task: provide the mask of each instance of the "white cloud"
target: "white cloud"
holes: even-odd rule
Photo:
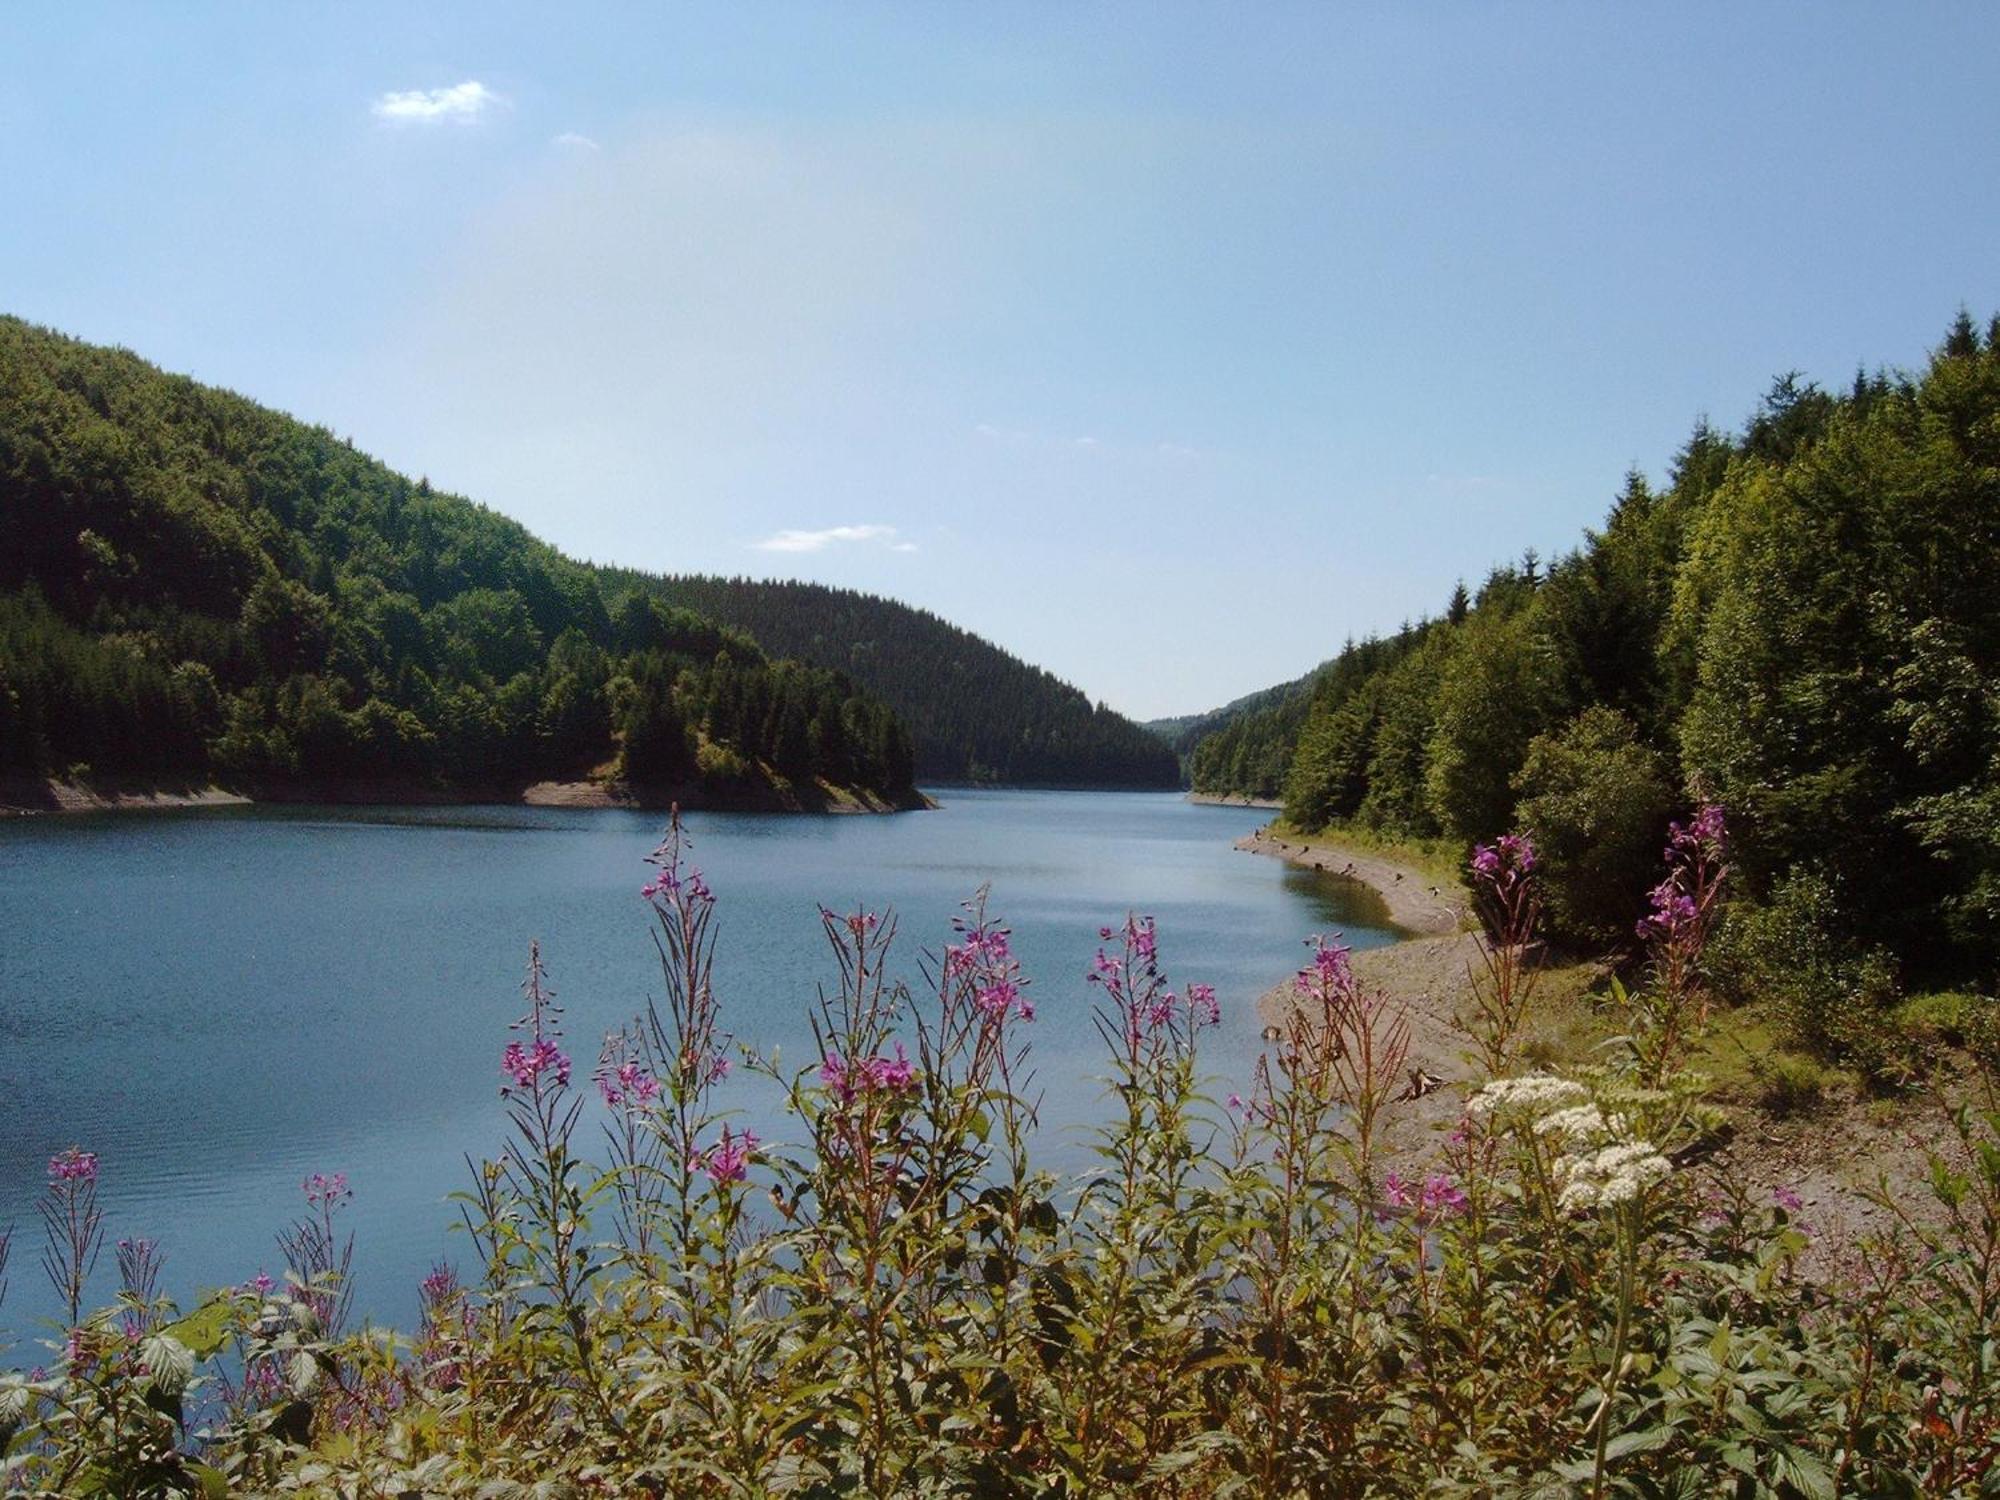
[[[894,542],[898,529],[892,526],[868,524],[835,526],[819,530],[784,529],[770,537],[752,544],[758,550],[787,553],[805,553],[821,551],[833,544],[872,541]],[[902,550],[911,544],[903,544],[895,549]]]
[[[561,147],[586,150],[595,152],[601,150],[600,143],[589,136],[576,132],[564,132],[552,138],[552,144]]]
[[[445,88],[388,92],[376,98],[370,110],[381,121],[396,124],[429,124],[448,120],[471,121],[504,101],[500,95],[476,80],[468,80]]]
[[[914,553],[920,550],[917,543],[904,541],[892,544],[890,550],[899,553]]]

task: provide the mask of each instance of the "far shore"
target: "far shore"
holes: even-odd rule
[[[1192,804],[1201,805],[1242,807],[1265,810],[1280,810],[1283,805],[1279,799],[1255,797],[1239,793],[1215,793],[1191,791],[1186,794],[1186,800]]]
[[[154,811],[258,805],[433,806],[527,805],[587,809],[665,810],[674,805],[689,810],[825,814],[875,814],[934,809],[937,803],[919,791],[913,798],[891,800],[863,790],[820,783],[717,789],[693,785],[639,789],[620,781],[542,781],[523,787],[461,791],[408,782],[336,780],[292,782],[228,789],[214,785],[85,784],[54,779],[0,778],[0,816]]]

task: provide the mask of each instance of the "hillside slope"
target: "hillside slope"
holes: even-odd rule
[[[915,800],[909,739],[890,709],[834,671],[768,657],[751,636],[608,581],[492,511],[399,475],[330,434],[233,394],[162,372],[129,352],[95,346],[0,317],[0,714],[0,775],[26,785],[38,778],[218,780],[273,795],[324,795],[343,786],[499,796],[544,779],[608,778],[697,800],[814,805],[835,787],[890,803]]]
[[[918,774],[922,780],[1163,788],[1179,785],[1179,767],[1172,749],[1127,718],[1089,700],[1080,690],[931,613],[878,596],[814,584],[700,576],[657,577],[620,572],[619,582],[654,588],[662,599],[750,632],[772,650],[842,673],[887,703],[911,730]]]

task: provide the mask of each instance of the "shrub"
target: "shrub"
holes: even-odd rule
[[[1892,1081],[1906,1073],[1910,1061],[1889,1011],[1898,996],[1894,969],[1885,951],[1865,949],[1848,937],[1834,888],[1825,877],[1811,870],[1794,873],[1779,884],[1766,907],[1733,907],[1721,935],[1716,970],[1726,988],[1740,1000],[1767,999],[1789,1040],[1822,1058],[1852,1061],[1874,1080]]]
[[[1576,944],[1600,946],[1629,936],[1655,876],[1657,854],[1674,801],[1665,758],[1639,742],[1636,726],[1617,710],[1594,705],[1557,731],[1537,736],[1528,746],[1525,763],[1514,780],[1519,818],[1533,836],[1541,857],[1549,931],[1556,939]]]
[[[1760,1103],[1773,1114],[1783,1116],[1811,1113],[1823,1106],[1828,1091],[1838,1075],[1813,1058],[1781,1049],[1752,1062],[1752,1073],[1760,1087]]]

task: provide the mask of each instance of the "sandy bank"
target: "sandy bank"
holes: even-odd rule
[[[71,782],[0,779],[0,816],[45,813],[77,813],[227,806],[249,803],[251,798],[213,786],[138,789],[92,788]]]
[[[636,789],[624,783],[599,781],[543,782],[521,787],[456,791],[418,783],[332,780],[250,786],[236,791],[215,787],[90,787],[75,783],[18,779],[0,780],[0,816],[159,810],[263,804],[296,805],[472,806],[517,804],[571,808],[664,809],[676,804],[688,810],[747,811],[786,813],[884,813],[929,809],[937,804],[921,793],[893,801],[865,791],[816,782],[717,789],[693,786]]]
[[[1268,810],[1280,810],[1283,804],[1280,800],[1268,798],[1258,798],[1236,793],[1221,794],[1200,792],[1190,792],[1185,795],[1188,802],[1197,805],[1234,806]]]
[[[1455,885],[1447,889],[1437,884],[1435,878],[1385,856],[1351,848],[1327,838],[1277,838],[1262,830],[1237,841],[1236,849],[1274,857],[1360,883],[1376,891],[1387,905],[1391,922],[1408,933],[1427,936],[1455,933],[1466,925],[1469,902],[1463,889]]]

